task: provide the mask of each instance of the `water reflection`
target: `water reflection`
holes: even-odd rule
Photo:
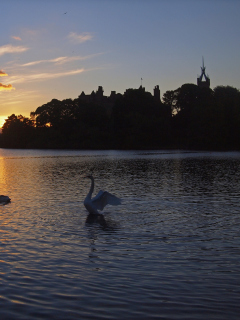
[[[10,199],[11,197],[11,192],[9,187],[9,183],[11,178],[11,173],[14,168],[8,166],[9,162],[5,159],[4,158],[0,158],[0,196],[1,194],[6,195],[10,195]]]
[[[88,214],[87,218],[85,223],[89,230],[92,230],[92,227],[99,226],[100,226],[102,230],[110,232],[114,232],[119,230],[119,224],[117,223],[108,216],[107,218],[102,214]],[[108,214],[109,216],[109,213]]]
[[[98,223],[99,225],[103,227],[103,229],[106,228],[107,224],[106,220],[105,219],[103,214],[93,214],[89,213],[87,217],[86,222],[88,224]]]
[[[32,151],[15,151],[0,157],[0,191],[13,199],[10,205],[1,207],[0,272],[0,306],[5,318],[14,319],[52,318],[67,319],[160,319],[178,319],[180,314],[183,319],[238,319],[240,310],[238,302],[240,281],[239,252],[239,241],[240,154],[191,154],[152,152],[108,152]],[[121,206],[105,208],[104,215],[95,216],[87,215],[82,202],[89,190],[89,183],[81,176],[92,168],[99,189],[109,190],[124,200]]]
[[[0,196],[0,206],[4,206],[10,204],[11,200],[10,198],[6,199],[6,196]]]

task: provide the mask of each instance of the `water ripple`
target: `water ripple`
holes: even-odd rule
[[[135,319],[235,319],[239,319],[240,240],[239,233],[240,153],[217,153],[141,152],[119,152],[37,151],[5,150],[0,156],[1,176],[0,183],[1,191],[12,198],[12,203],[0,207],[0,248],[1,252],[0,267],[0,314],[2,319]],[[89,219],[82,202],[89,189],[89,182],[82,176],[91,169],[96,179],[96,188],[109,190],[123,199],[123,205],[116,207],[106,207],[104,219]]]

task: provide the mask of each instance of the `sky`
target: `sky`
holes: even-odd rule
[[[66,0],[10,0],[1,2],[0,37],[0,128],[6,118],[12,114],[30,117],[30,113],[53,99],[77,98],[83,90],[87,95],[102,86],[107,97],[113,91],[124,93],[127,88],[139,88],[141,81],[146,90],[152,93],[155,85],[159,85],[162,95],[168,90],[174,90],[186,83],[197,83],[197,76],[201,74],[202,56],[206,67],[206,72],[210,78],[212,89],[219,85],[229,85],[239,89],[240,85],[240,0]]]

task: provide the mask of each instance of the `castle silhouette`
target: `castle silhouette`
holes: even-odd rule
[[[87,95],[86,95],[83,90],[82,92],[78,98],[89,103],[96,103],[105,107],[111,109],[116,101],[119,97],[124,96],[120,93],[116,93],[116,91],[111,91],[111,92],[110,96],[106,96],[104,95],[104,91],[102,86],[98,86],[98,90],[96,92],[94,91],[93,90],[91,94]],[[153,97],[154,97],[156,101],[160,102],[160,92],[159,85],[156,85],[153,90]],[[141,85],[138,90],[143,90],[145,93],[145,88]],[[129,90],[133,90],[131,89],[127,89],[124,94]]]
[[[111,91],[111,92],[110,96],[106,96],[104,95],[104,91],[102,86],[98,86],[98,90],[96,92],[92,90],[92,94],[86,95],[83,90],[82,92],[78,98],[89,103],[98,103],[98,104],[110,109],[112,108],[115,102],[118,98],[122,96],[122,94],[120,93],[116,93],[116,91]],[[197,79],[197,84],[199,87],[203,87],[210,88],[210,80],[209,76],[205,73],[206,68],[204,65],[204,58],[202,58],[202,61],[201,74]],[[153,96],[157,102],[160,102],[160,92],[159,85],[156,85],[153,90]],[[145,91],[145,88],[140,85],[139,90]],[[132,90],[128,88],[125,92],[125,94],[128,90]]]

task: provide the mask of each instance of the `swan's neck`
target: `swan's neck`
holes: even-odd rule
[[[91,178],[91,184],[90,189],[88,195],[91,199],[92,194],[94,190],[94,180],[91,176],[90,180]]]

